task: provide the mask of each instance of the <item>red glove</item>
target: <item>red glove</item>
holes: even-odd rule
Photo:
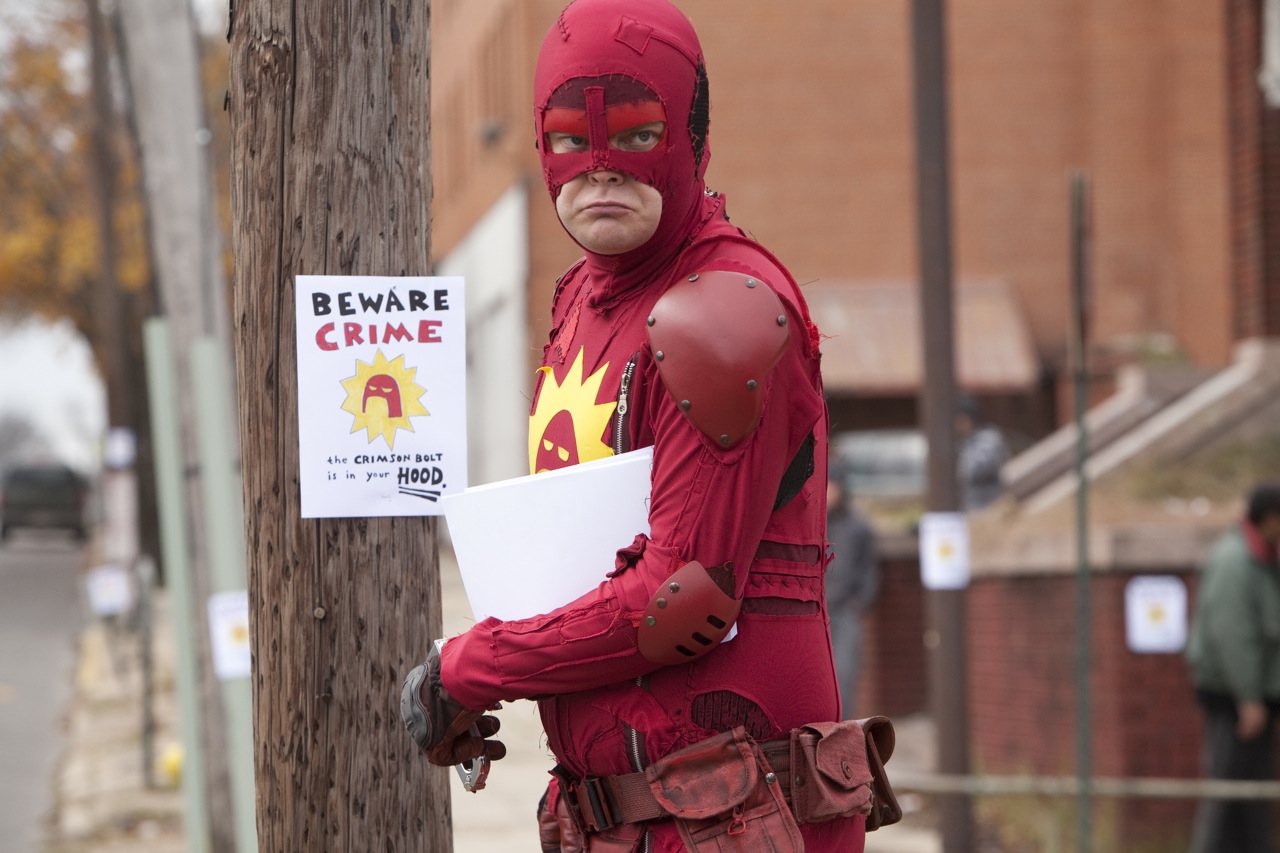
[[[489,739],[501,728],[498,718],[479,710],[465,708],[447,693],[440,678],[440,649],[443,644],[437,641],[425,662],[411,670],[403,685],[401,701],[402,718],[410,734],[432,764],[449,766],[485,756],[492,761],[505,757],[506,749],[502,742]]]

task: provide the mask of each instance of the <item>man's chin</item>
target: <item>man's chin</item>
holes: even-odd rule
[[[641,239],[627,233],[621,233],[615,228],[593,228],[589,232],[575,236],[577,241],[584,249],[595,254],[607,256],[621,255],[640,247],[649,238]]]

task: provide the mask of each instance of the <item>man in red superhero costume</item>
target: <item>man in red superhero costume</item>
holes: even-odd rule
[[[715,850],[861,851],[866,804],[805,818],[793,780],[805,775],[786,745],[793,729],[841,719],[824,598],[827,432],[816,331],[795,281],[778,260],[727,220],[724,197],[706,191],[703,179],[709,158],[707,77],[698,38],[688,20],[666,1],[578,0],[565,9],[542,43],[535,80],[537,142],[548,188],[564,227],[586,253],[559,281],[531,418],[530,463],[534,472],[649,446],[654,450],[649,534],[621,547],[606,583],[551,613],[519,621],[485,620],[449,642],[406,683],[407,724],[434,763],[446,765],[481,753],[501,758],[495,719],[482,713],[504,699],[535,698],[558,766],[540,815],[544,850],[686,851],[711,834],[740,845]],[[862,786],[845,765],[843,785]],[[686,775],[690,751],[701,770]],[[701,789],[693,777],[715,780]]]

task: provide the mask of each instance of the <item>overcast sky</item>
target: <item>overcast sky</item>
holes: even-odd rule
[[[55,458],[83,471],[95,471],[99,465],[101,437],[105,428],[105,395],[88,345],[68,321],[52,322],[34,319],[18,324],[0,317],[0,415],[9,415],[29,421]]]

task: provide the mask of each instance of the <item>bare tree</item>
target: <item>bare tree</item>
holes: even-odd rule
[[[392,4],[373,0],[266,0],[234,7],[229,31],[231,47],[233,314],[240,409],[248,547],[259,843],[264,851],[451,851],[448,779],[442,770],[425,766],[404,731],[396,709],[401,681],[441,629],[439,568],[435,520],[416,518],[301,519],[300,514],[294,299],[294,277],[299,274],[423,275],[430,272],[429,3]]]

